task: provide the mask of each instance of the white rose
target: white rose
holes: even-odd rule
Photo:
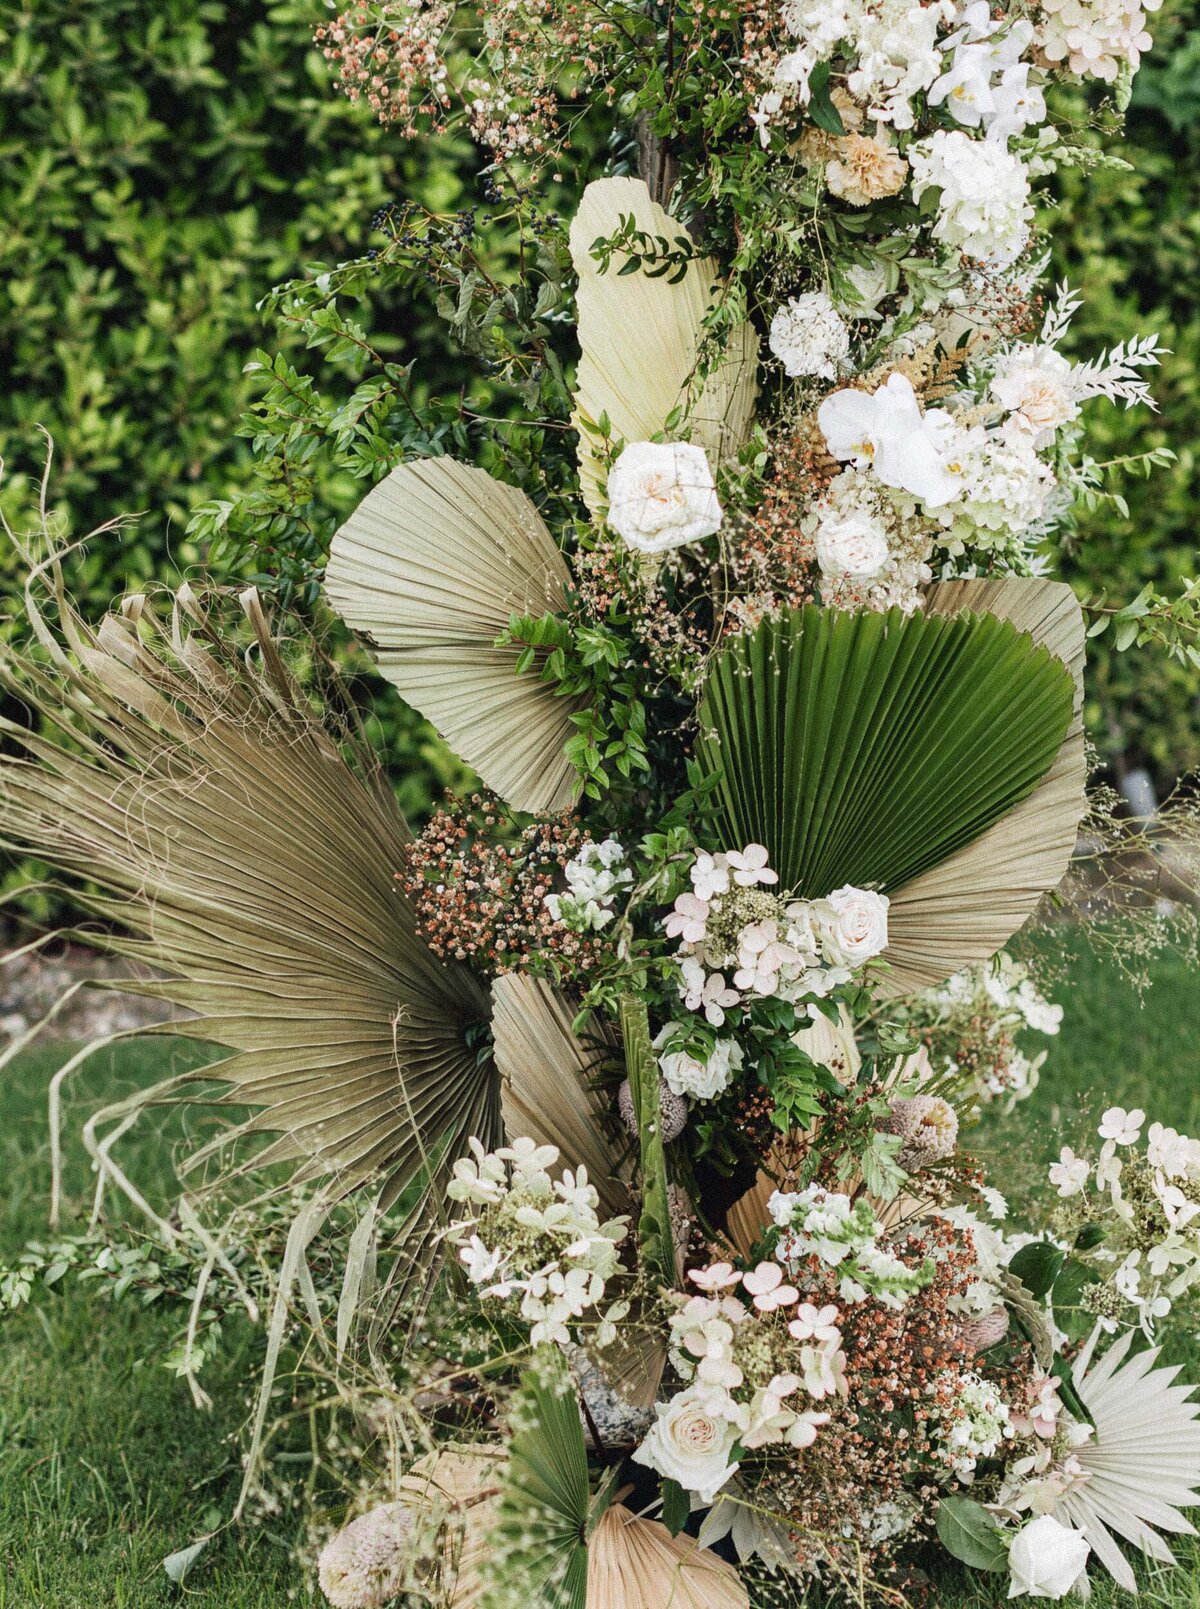
[[[847,885],[830,894],[823,903],[822,928],[827,950],[835,961],[850,967],[862,966],[885,948],[888,942],[888,921],[889,899],[884,895]]]
[[[888,560],[889,550],[886,532],[880,522],[865,512],[850,512],[845,514],[826,517],[818,526],[815,541],[817,563],[823,575],[867,579],[878,574]]]
[[[705,1061],[685,1051],[668,1052],[659,1058],[659,1067],[668,1086],[675,1095],[701,1100],[713,1099],[727,1088],[734,1074],[743,1065],[743,1054],[740,1046],[732,1039],[717,1040],[711,1055]]]
[[[713,1412],[703,1391],[692,1387],[657,1407],[657,1421],[633,1455],[634,1460],[677,1482],[684,1490],[697,1496],[703,1504],[711,1504],[739,1466],[728,1461],[738,1433],[737,1428]]]
[[[1086,1570],[1090,1546],[1084,1534],[1047,1514],[1030,1521],[1015,1537],[1009,1550],[1010,1585],[1009,1598],[1025,1595],[1042,1598],[1059,1599],[1069,1592]]]
[[[609,524],[630,547],[647,554],[659,553],[716,533],[723,518],[707,456],[702,448],[684,443],[664,444],[640,442],[625,447],[608,476]]]

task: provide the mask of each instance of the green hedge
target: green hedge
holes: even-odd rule
[[[276,535],[292,541],[287,518],[269,519],[272,506],[289,507],[277,455],[238,434],[238,420],[264,381],[242,371],[258,347],[285,354],[334,412],[354,389],[353,366],[330,366],[285,329],[265,325],[255,305],[276,282],[367,251],[372,213],[388,200],[409,195],[440,211],[477,199],[472,152],[450,141],[409,146],[336,94],[310,36],[321,0],[14,0],[0,11],[0,371],[0,449],[8,468],[0,502],[17,524],[27,515],[42,457],[39,423],[57,440],[54,503],[76,535],[123,511],[144,511],[134,531],[97,541],[72,568],[72,586],[94,612],[125,583],[170,576],[201,556],[185,527],[197,503],[230,499],[269,568]],[[1126,486],[1131,515],[1082,514],[1074,577],[1124,600],[1151,578],[1165,584],[1193,569],[1200,344],[1195,268],[1200,237],[1200,35],[1196,5],[1178,5],[1153,19],[1157,47],[1138,79],[1125,148],[1134,170],[1066,181],[1052,225],[1059,266],[1088,296],[1075,333],[1080,353],[1155,328],[1174,351],[1157,383],[1161,418],[1092,406],[1093,445],[1100,459],[1167,443],[1180,455],[1175,468]],[[1200,762],[1195,676],[1146,655],[1115,656],[1103,640],[1094,652],[1089,725],[1102,752],[1115,762],[1150,765],[1161,786]],[[427,301],[416,315],[409,291],[384,280],[352,310],[396,361],[413,361],[429,394],[453,395],[463,371]],[[406,802],[415,811],[449,774],[426,729],[399,712],[388,718],[393,751],[410,757]],[[329,522],[356,496],[352,465],[314,456],[314,481],[294,503]],[[0,589],[16,575],[12,556],[0,554]]]
[[[1072,349],[1083,357],[1137,333],[1157,332],[1172,352],[1152,382],[1161,413],[1120,410],[1097,401],[1089,406],[1089,451],[1100,461],[1166,445],[1179,456],[1172,467],[1120,485],[1131,510],[1127,520],[1109,510],[1079,514],[1079,546],[1066,570],[1091,591],[1106,589],[1113,600],[1128,601],[1149,581],[1172,593],[1181,579],[1197,575],[1197,530],[1200,495],[1200,276],[1200,5],[1175,3],[1149,19],[1156,45],[1137,76],[1124,141],[1113,148],[1132,165],[1132,171],[1074,175],[1063,187],[1061,208],[1050,217],[1058,272],[1084,291],[1086,302],[1074,326]],[[1200,767],[1200,680],[1195,671],[1146,651],[1115,654],[1106,637],[1090,647],[1088,718],[1093,740],[1114,767],[1146,765],[1164,792],[1181,773]]]

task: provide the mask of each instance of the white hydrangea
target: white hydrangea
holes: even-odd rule
[[[953,1406],[948,1409],[935,1408],[933,1416],[939,1427],[938,1442],[958,1478],[969,1483],[973,1477],[979,1460],[994,1456],[1005,1442],[1012,1439],[1015,1434],[1009,1409],[992,1385],[973,1372],[967,1371],[953,1377],[934,1382],[932,1389],[953,1397]]]
[[[985,550],[1003,547],[1025,535],[1045,518],[1056,482],[1052,469],[1038,457],[1030,436],[1002,434],[977,426],[958,428],[943,443],[945,467],[956,483],[957,492],[934,512],[949,534],[946,545],[952,553],[969,548]]]
[[[609,838],[601,842],[586,843],[563,869],[569,890],[568,894],[547,894],[542,902],[555,921],[579,932],[600,931],[612,921],[615,914],[613,907],[619,892],[632,886],[632,871],[624,864],[625,850],[618,840]]]
[[[548,1171],[559,1161],[558,1148],[522,1137],[490,1154],[473,1136],[468,1143],[473,1155],[457,1160],[446,1193],[451,1200],[476,1206],[475,1215],[451,1223],[445,1235],[459,1247],[459,1262],[481,1298],[514,1303],[522,1319],[531,1325],[531,1345],[566,1344],[574,1339],[571,1326],[586,1316],[593,1325],[596,1344],[602,1348],[615,1338],[617,1321],[628,1311],[628,1303],[614,1303],[603,1313],[599,1312],[607,1282],[619,1269],[617,1246],[625,1239],[629,1221],[623,1217],[601,1224],[597,1211],[600,1199],[583,1166],[554,1180]]]
[[[802,527],[813,535],[815,559],[821,574],[821,600],[827,607],[887,609],[900,606],[907,614],[920,606],[924,588],[933,577],[929,562],[936,528],[927,518],[905,512],[896,498],[873,474],[848,467],[836,476],[805,519]]]
[[[1033,213],[1028,175],[1022,161],[999,143],[974,139],[959,131],[940,130],[909,148],[908,156],[913,170],[913,198],[918,201],[930,187],[939,191],[938,216],[931,233],[952,249],[1000,268],[1010,266],[1026,247]]]
[[[811,376],[834,380],[845,364],[850,348],[850,329],[825,291],[813,291],[791,298],[776,311],[770,325],[769,342],[771,351],[781,362],[787,375],[792,378]]]
[[[1073,73],[1113,82],[1124,67],[1136,73],[1143,53],[1153,44],[1146,27],[1145,11],[1158,11],[1162,0],[1040,0],[1037,45],[1048,61],[1055,63],[1066,61]]]
[[[864,1198],[852,1203],[847,1195],[812,1184],[799,1192],[774,1192],[768,1202],[768,1212],[780,1232],[776,1253],[783,1264],[794,1267],[811,1255],[840,1271],[839,1291],[844,1300],[855,1303],[871,1298],[893,1309],[902,1308],[908,1296],[928,1283],[932,1265],[912,1268],[879,1243],[884,1231]]]

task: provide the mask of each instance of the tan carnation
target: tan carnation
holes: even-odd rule
[[[864,206],[873,201],[898,193],[906,182],[909,170],[908,164],[881,135],[870,137],[859,134],[850,134],[836,142],[837,152],[826,168],[826,181],[832,193],[854,206]]]

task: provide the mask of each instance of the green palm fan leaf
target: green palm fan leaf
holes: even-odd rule
[[[577,706],[534,675],[515,675],[520,646],[497,648],[496,641],[514,613],[540,615],[562,610],[570,575],[565,561],[529,497],[483,471],[446,457],[400,465],[367,495],[333,539],[324,587],[331,606],[367,643],[380,670],[407,702],[420,711],[493,791],[521,810],[543,815],[566,809],[574,795],[576,774],[565,752]]]
[[[523,1602],[544,1609],[586,1609],[588,1565],[587,1542],[592,1503],[584,1436],[573,1378],[560,1352],[543,1348],[523,1377],[513,1412],[514,1431],[509,1446],[509,1462],[497,1504],[497,1520],[493,1533],[503,1552],[508,1573],[522,1582]],[[496,1601],[485,1593],[484,1605]]]
[[[603,274],[590,249],[598,239],[612,238],[630,216],[637,230],[673,243],[687,232],[652,199],[643,180],[609,177],[587,185],[570,230],[570,250],[578,277],[577,306],[581,356],[577,370],[575,423],[580,432],[580,470],[584,498],[593,516],[606,508],[604,447],[595,434],[600,420],[606,417],[612,441],[641,442],[662,436],[670,414],[682,406],[685,418],[674,439],[688,439],[705,448],[713,467],[735,456],[752,426],[757,384],[758,338],[749,322],[734,327],[712,372],[701,379],[697,373],[705,315],[721,293],[718,265],[712,257],[694,257],[683,272],[651,277],[645,272],[622,273],[618,259]]]
[[[490,1013],[487,997],[466,969],[441,963],[427,950],[393,877],[409,835],[386,778],[358,735],[324,723],[289,677],[254,592],[241,599],[251,627],[251,653],[218,636],[198,598],[183,587],[164,618],[135,598],[93,632],[58,594],[58,632],[31,599],[31,621],[48,664],[6,648],[0,657],[0,682],[64,733],[61,741],[7,724],[5,730],[24,753],[0,758],[0,842],[36,856],[100,893],[83,898],[117,930],[103,945],[140,960],[163,975],[131,986],[197,1014],[167,1029],[226,1048],[227,1057],[193,1075],[198,1083],[224,1082],[226,1101],[256,1111],[191,1161],[195,1166],[239,1136],[267,1136],[251,1164],[290,1163],[295,1181],[322,1180],[335,1195],[378,1181],[385,1206],[435,1161],[447,1168],[472,1133],[491,1143],[500,1136],[497,1080],[472,1043]]]
[[[1070,670],[1048,649],[998,615],[961,612],[946,617],[825,610],[811,606],[769,619],[725,650],[713,665],[700,706],[697,756],[704,774],[718,773],[714,830],[724,846],[763,843],[786,889],[818,898],[847,883],[895,894],[973,842],[1033,793],[1054,762],[1072,721],[1074,688]],[[887,959],[903,962],[893,943]]]
[[[940,582],[928,590],[926,611],[943,616],[966,610],[990,613],[1008,621],[1047,648],[1070,669],[1076,686],[1072,719],[1052,765],[1037,788],[973,842],[892,894],[889,924],[893,969],[884,986],[888,992],[904,992],[933,985],[963,965],[988,960],[1021,927],[1047,891],[1057,887],[1066,873],[1085,806],[1086,760],[1082,713],[1085,625],[1079,602],[1069,585],[1045,579],[1013,579]]]

